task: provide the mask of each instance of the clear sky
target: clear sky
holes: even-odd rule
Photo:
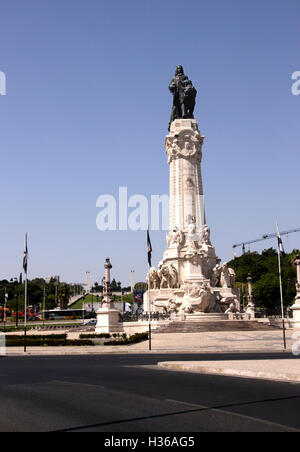
[[[182,64],[199,92],[195,115],[201,131],[206,137],[203,160],[203,175],[207,215],[217,253],[224,261],[232,258],[232,245],[274,231],[277,219],[281,230],[300,227],[300,130],[299,123],[300,97],[291,95],[292,73],[300,70],[300,0],[180,0],[0,0],[0,68],[7,76],[7,96],[0,96],[0,142],[1,158],[0,193],[0,279],[15,277],[21,272],[24,234],[29,233],[29,277],[56,275],[69,282],[83,281],[86,270],[91,272],[93,282],[102,279],[104,258],[110,256],[114,267],[112,275],[125,284],[129,283],[130,270],[136,270],[136,280],[144,280],[147,268],[145,232],[99,232],[96,227],[96,200],[100,194],[118,195],[118,186],[127,186],[129,194],[168,194],[168,166],[163,146],[172,102],[168,87],[177,65]],[[165,248],[165,231],[152,233],[154,264],[158,263]],[[300,247],[300,232],[284,241],[287,250]],[[265,242],[251,250],[272,246],[273,242]]]

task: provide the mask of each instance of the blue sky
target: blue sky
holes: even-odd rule
[[[168,194],[168,166],[163,146],[172,100],[167,88],[176,66],[181,63],[199,92],[195,115],[201,131],[206,137],[203,160],[203,175],[207,215],[217,253],[224,261],[232,258],[232,245],[274,231],[276,219],[282,230],[300,227],[299,152],[300,133],[299,122],[300,98],[291,94],[291,74],[300,69],[299,49],[300,39],[300,4],[298,0],[202,0],[181,1],[175,0],[110,0],[0,0],[0,68],[7,76],[7,96],[0,96],[1,153],[0,202],[1,211],[0,234],[0,279],[17,276],[21,270],[24,235],[28,230],[30,253],[30,277],[58,274],[68,282],[83,281],[86,270],[91,271],[92,281],[102,279],[104,258],[111,256],[114,276],[125,284],[129,283],[130,270],[136,270],[136,280],[144,280],[147,268],[145,232],[99,232],[96,227],[96,200],[101,193],[117,195],[119,186],[128,186],[129,195]],[[161,259],[165,246],[165,232],[156,232],[152,234],[154,264]],[[300,232],[284,240],[287,250],[300,246]],[[273,242],[265,242],[252,250],[271,246]]]

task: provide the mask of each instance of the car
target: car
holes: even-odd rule
[[[97,320],[95,319],[91,319],[93,320],[90,320],[84,323],[86,324],[83,325],[89,326],[93,326],[97,324]]]

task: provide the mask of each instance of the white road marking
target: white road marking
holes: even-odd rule
[[[223,414],[229,415],[256,422],[266,425],[272,426],[274,427],[288,430],[290,432],[300,432],[300,430],[295,428],[280,424],[274,422],[245,415],[229,411],[229,410],[224,409],[212,408],[202,405],[171,399],[165,399],[165,401],[170,402],[177,403],[189,406],[192,408],[202,410],[216,412]],[[244,405],[241,402],[240,406]]]

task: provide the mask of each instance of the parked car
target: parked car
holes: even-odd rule
[[[93,320],[90,320],[84,323],[84,325],[89,326],[95,326],[97,324],[97,320],[95,319],[91,319]]]

